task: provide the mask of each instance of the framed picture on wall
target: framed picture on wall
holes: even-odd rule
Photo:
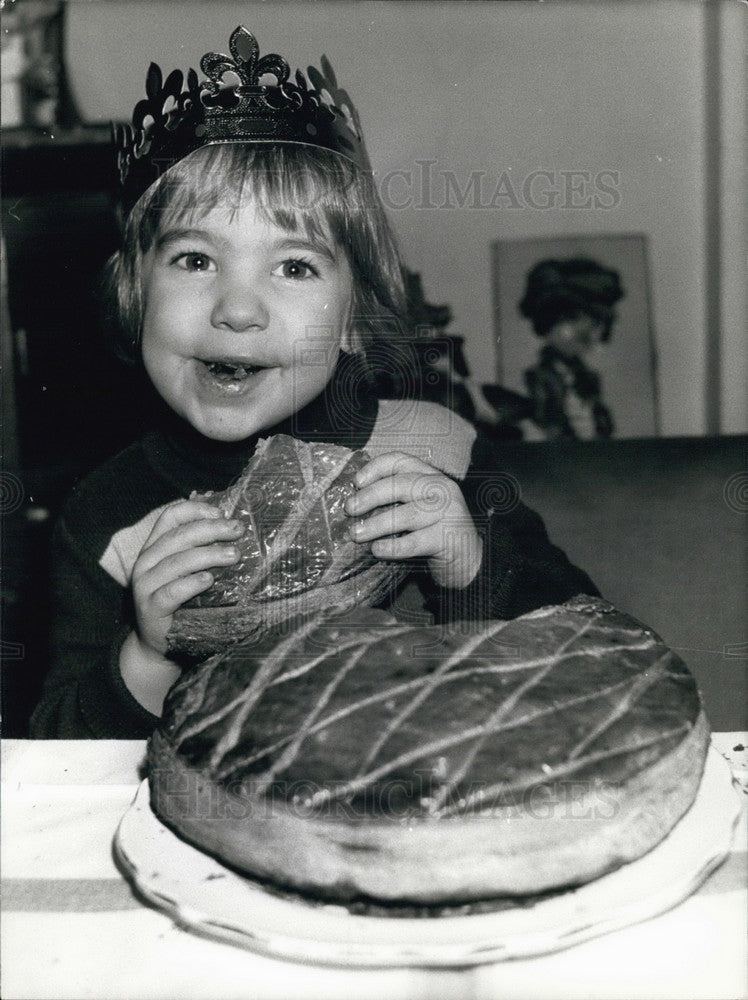
[[[522,394],[532,401],[531,417],[523,422],[524,436],[531,439],[580,438],[634,438],[660,435],[656,352],[653,332],[647,238],[644,234],[562,236],[500,241],[492,244],[493,294],[498,353],[497,382],[504,388]]]

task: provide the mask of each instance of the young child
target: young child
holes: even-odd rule
[[[209,79],[201,86],[191,71],[184,94],[179,72],[163,81],[156,66],[149,71],[146,100],[136,107],[133,130],[119,135],[126,223],[122,248],[109,266],[125,350],[138,358],[158,401],[152,431],[77,485],[55,531],[53,663],[30,728],[34,737],[147,737],[156,724],[165,694],[181,670],[167,654],[167,635],[175,610],[212,584],[212,571],[235,562],[242,526],[189,495],[227,487],[243,470],[259,439],[282,433],[369,450],[372,458],[357,478],[358,491],[348,504],[352,537],[371,546],[375,557],[407,561],[413,571],[387,606],[407,617],[427,610],[434,621],[511,617],[595,588],[548,540],[541,520],[515,499],[498,503],[491,481],[470,465],[476,431],[465,420],[433,403],[377,400],[370,388],[364,351],[373,334],[391,328],[403,314],[400,260],[367,164],[351,103],[326,66],[327,78],[310,69],[314,90],[300,77],[290,85],[286,62],[276,55],[259,59],[255,40],[241,27],[231,37],[231,57],[207,54],[200,65]],[[237,75],[241,86],[221,86],[227,70]],[[332,110],[319,96],[324,88],[335,103]]]

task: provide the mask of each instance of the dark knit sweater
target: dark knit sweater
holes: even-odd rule
[[[141,706],[125,686],[118,667],[123,642],[135,623],[129,586],[104,568],[114,539],[157,509],[194,491],[223,490],[239,475],[256,446],[257,438],[230,445],[209,441],[170,415],[163,413],[160,426],[80,482],[65,507],[54,532],[52,557],[53,575],[52,661],[40,701],[31,720],[31,735],[36,738],[147,738],[158,719]],[[511,618],[546,604],[559,603],[580,592],[598,593],[589,579],[550,543],[540,517],[520,503],[502,503],[496,511],[490,506],[491,490],[486,488],[486,467],[484,455],[471,465],[461,485],[484,542],[483,563],[474,581],[462,591],[436,587],[421,563],[415,563],[405,583],[381,606],[410,621]],[[380,408],[361,380],[354,382],[342,367],[326,393],[282,425],[263,431],[262,438],[275,433],[289,433],[306,440],[325,440],[359,449],[368,443]],[[328,404],[331,391],[339,401],[341,378],[348,384],[346,399],[354,402],[355,421],[340,425],[339,408]],[[481,455],[479,443],[473,450],[473,459]]]

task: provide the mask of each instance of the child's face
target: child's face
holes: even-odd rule
[[[222,205],[194,221],[166,226],[146,255],[143,273],[145,305],[142,341],[143,363],[155,387],[170,407],[207,438],[235,442],[279,423],[317,396],[327,384],[342,346],[346,346],[352,293],[352,276],[344,253],[331,239],[313,243],[302,233],[290,232],[265,219],[249,199],[234,211]]]

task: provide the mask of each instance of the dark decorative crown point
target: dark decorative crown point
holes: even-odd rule
[[[229,55],[209,51],[201,58],[200,67],[206,79],[200,81],[194,69],[188,70],[185,91],[183,72],[174,69],[164,81],[161,69],[151,62],[146,78],[146,97],[135,106],[131,124],[113,129],[125,209],[129,210],[164,170],[203,145],[232,142],[286,142],[313,145],[345,156],[366,171],[369,167],[358,116],[348,93],[338,86],[334,70],[325,56],[320,60],[321,70],[308,66],[308,78],[298,69],[293,82],[289,81],[290,69],[286,59],[275,53],[260,57],[257,40],[247,29],[240,25],[230,34]]]
[[[239,88],[252,88],[260,86],[263,78],[268,75],[275,76],[276,86],[284,84],[288,78],[290,70],[287,61],[277,54],[269,54],[260,58],[259,47],[255,38],[245,27],[239,26],[233,32],[229,42],[230,56],[217,53],[206,53],[201,60],[201,70],[209,78],[205,86],[209,92],[215,94],[224,84],[225,73],[234,73],[239,80]]]

